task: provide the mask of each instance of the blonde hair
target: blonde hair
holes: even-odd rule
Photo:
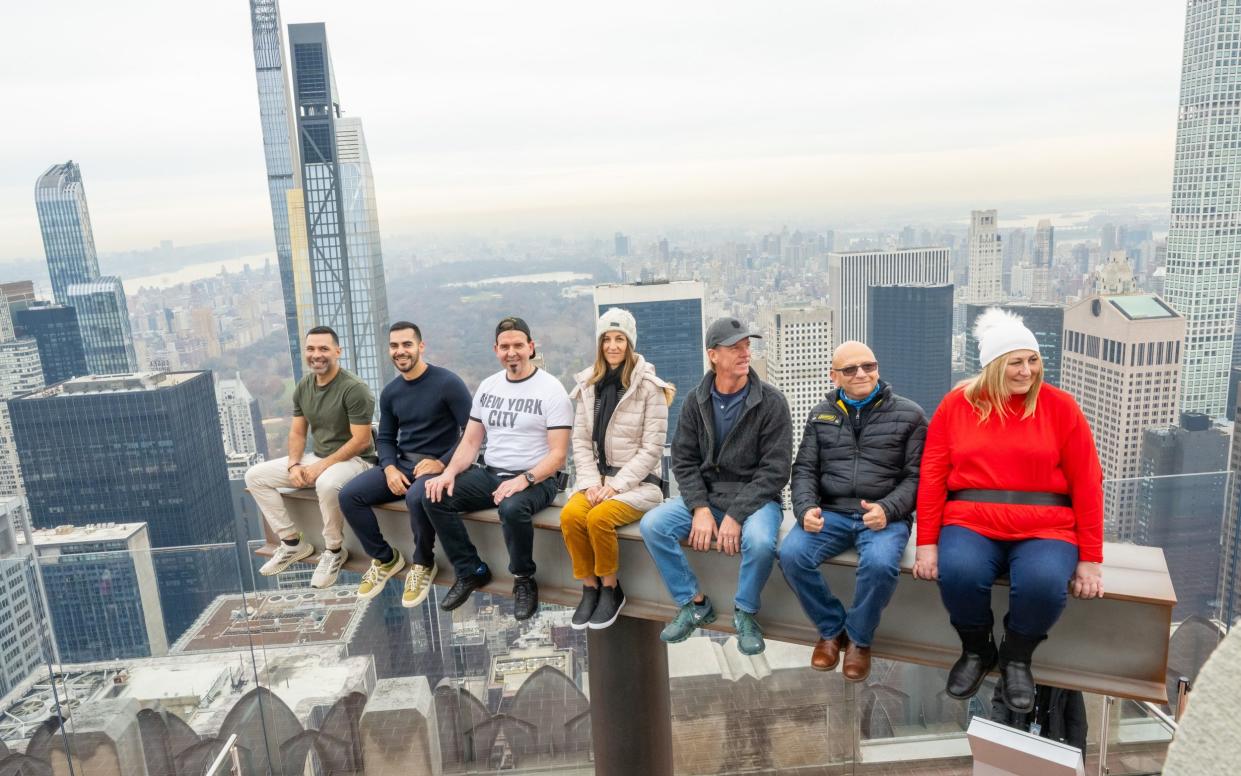
[[[621,366],[621,381],[622,389],[627,390],[637,363],[637,356],[627,336],[625,337],[626,347],[624,359]],[[601,381],[610,368],[603,354],[603,336],[598,339],[595,363],[587,383],[593,385]]]
[[[963,382],[965,398],[978,413],[980,425],[993,413],[1003,421],[1010,413],[1008,403],[1013,394],[1008,388],[1004,373],[1011,352],[989,362],[978,375]],[[1043,383],[1043,367],[1040,359],[1038,372],[1034,375],[1032,383],[1024,398],[1024,410],[1020,419],[1031,417],[1035,412],[1039,390]]]

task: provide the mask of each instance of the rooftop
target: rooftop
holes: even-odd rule
[[[249,648],[257,635],[266,648],[347,643],[368,610],[371,601],[358,601],[354,587],[339,586],[323,590],[304,589],[253,595],[229,595],[217,597],[182,636],[171,647],[170,654],[227,651]]]
[[[105,375],[92,375],[77,377],[19,397],[18,400],[47,399],[58,397],[93,394],[153,391],[171,387],[184,383],[204,373],[200,371],[170,372],[146,371],[142,372]]]
[[[146,522],[114,523],[109,522],[82,526],[62,525],[55,528],[37,529],[32,531],[33,542],[36,547],[40,547],[91,542],[125,541],[136,534],[146,530]],[[18,544],[25,543],[25,537],[19,533]]]
[[[1138,294],[1107,297],[1108,302],[1118,309],[1121,313],[1131,320],[1171,318],[1181,317],[1158,297],[1152,294]]]

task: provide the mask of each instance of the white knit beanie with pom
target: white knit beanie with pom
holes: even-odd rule
[[[1039,346],[1034,334],[1025,326],[1021,317],[1004,309],[993,307],[984,311],[976,320],[974,327],[974,334],[979,344],[979,359],[982,367],[1007,354],[1019,350],[1029,350],[1039,353]]]

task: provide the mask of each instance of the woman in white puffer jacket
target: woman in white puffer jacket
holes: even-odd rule
[[[583,596],[571,620],[574,629],[601,629],[612,625],[626,601],[617,577],[619,562],[616,528],[632,523],[664,499],[659,474],[666,439],[668,410],[675,388],[657,377],[653,366],[634,351],[637,337],[635,318],[623,309],[611,308],[596,323],[597,345],[595,365],[575,375],[576,385],[570,395],[577,403],[571,442],[576,476],[573,494],[561,512],[561,529],[572,561],[575,578],[583,580]]]

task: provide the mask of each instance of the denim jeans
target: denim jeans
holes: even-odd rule
[[[342,488],[339,496],[341,509],[348,523],[369,557],[387,562],[392,560],[391,547],[383,535],[372,506],[404,500],[407,508],[414,541],[414,551],[410,562],[429,567],[435,562],[433,553],[436,533],[423,508],[424,485],[429,475],[414,479],[411,468],[397,463],[397,467],[411,482],[404,496],[395,496],[389,488],[384,470],[377,466],[357,476]]]
[[[503,479],[479,466],[473,466],[455,477],[453,496],[444,495],[440,502],[432,502],[424,496],[423,507],[458,577],[477,574],[484,565],[470,539],[461,514],[465,512],[497,508],[509,557],[508,569],[514,576],[533,576],[536,570],[533,554],[533,515],[552,503],[557,491],[556,478],[549,478],[516,493],[495,506],[492,494]]]
[[[680,497],[666,501],[645,514],[639,525],[647,549],[653,559],[674,602],[679,606],[689,603],[699,591],[697,579],[689,564],[681,543],[689,537],[693,515]],[[761,591],[769,577],[775,560],[777,540],[783,513],[778,503],[772,500],[745,518],[742,524],[740,573],[734,603],[736,608],[752,614],[757,613],[760,607]],[[710,508],[717,526],[726,514],[722,511]]]
[[[942,528],[939,539],[938,561],[940,594],[954,628],[965,629],[990,627],[994,622],[991,607],[991,589],[996,578],[1007,572],[1010,579],[1008,628],[1023,636],[1033,639],[1044,638],[1062,613],[1067,601],[1068,585],[1078,562],[1078,546],[1060,540],[1034,539],[1015,541],[992,540],[965,527],[949,525]]]
[[[894,593],[900,572],[900,561],[910,535],[910,524],[904,520],[893,522],[877,532],[865,526],[860,513],[842,514],[825,510],[821,513],[825,523],[819,532],[807,532],[800,526],[794,527],[781,544],[779,555],[781,569],[807,616],[816,627],[821,638],[834,639],[843,629],[852,643],[864,647],[870,646],[882,613]],[[820,564],[852,548],[858,549],[859,557],[852,608],[847,611],[842,603],[831,591],[820,570]]]

